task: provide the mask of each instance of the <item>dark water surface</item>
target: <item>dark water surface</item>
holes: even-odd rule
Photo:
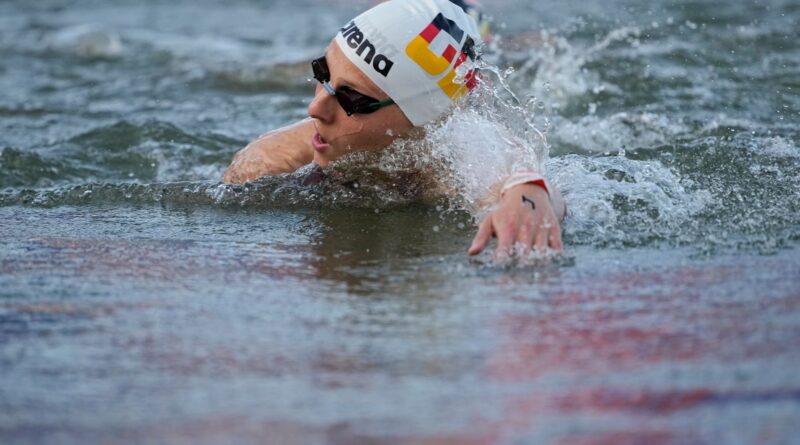
[[[469,215],[443,197],[437,205],[416,202],[369,180],[301,186],[295,177],[267,179],[246,187],[221,186],[218,180],[234,152],[260,133],[304,117],[312,86],[298,63],[320,53],[337,27],[369,3],[364,1],[5,1],[0,4],[0,443],[552,444],[793,444],[800,435],[800,145],[800,4],[792,1],[551,2],[485,1],[501,39],[488,60],[515,71],[507,82],[529,107],[550,141],[549,178],[563,191],[571,211],[565,224],[566,259],[527,267],[499,267],[487,255],[470,262],[465,254],[475,228]]]

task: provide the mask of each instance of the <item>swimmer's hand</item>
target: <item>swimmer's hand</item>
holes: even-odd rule
[[[508,189],[496,207],[481,223],[468,253],[472,256],[480,253],[485,249],[494,234],[497,238],[496,253],[498,257],[508,257],[513,253],[515,244],[521,244],[524,254],[528,253],[532,247],[539,252],[549,248],[559,252],[563,250],[559,220],[563,219],[564,209],[560,194],[555,189],[550,192],[554,195],[552,201],[546,190],[540,186],[532,184],[524,184]]]
[[[230,184],[243,184],[273,173],[272,163],[267,150],[260,149],[258,145],[258,140],[236,153],[230,165],[226,170],[223,177],[223,182]]]
[[[311,145],[311,138],[315,131],[313,120],[307,119],[300,122],[265,134],[249,144],[235,155],[230,165],[224,173],[223,182],[230,184],[242,184],[262,177],[294,172],[301,167],[313,161],[313,149]]]

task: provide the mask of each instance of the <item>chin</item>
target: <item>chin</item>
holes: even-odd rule
[[[322,152],[315,151],[313,160],[320,166],[325,167],[329,164],[337,160],[350,153],[358,151],[350,148],[341,149],[332,145],[329,150]]]
[[[317,164],[322,167],[325,167],[333,161],[333,160],[326,156],[317,152],[314,153],[313,161]]]

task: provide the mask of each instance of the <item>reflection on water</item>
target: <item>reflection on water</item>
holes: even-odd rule
[[[800,268],[791,251],[742,263],[738,257],[696,260],[645,250],[604,253],[578,249],[574,265],[555,269],[506,269],[471,265],[462,252],[470,232],[427,208],[377,213],[332,211],[306,213],[160,209],[68,208],[3,211],[3,218],[14,226],[0,231],[6,249],[0,267],[0,362],[4,373],[3,404],[14,409],[0,417],[0,435],[21,441],[165,441],[185,443],[249,442],[278,437],[281,443],[671,443],[716,443],[720,437],[752,443],[765,436],[785,444],[795,433],[800,391],[794,370],[800,339],[797,286]]]

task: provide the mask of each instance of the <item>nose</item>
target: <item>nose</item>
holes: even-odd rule
[[[315,97],[309,105],[308,110],[308,115],[313,118],[325,123],[331,123],[334,119],[336,112],[335,106],[337,106],[336,98],[329,93],[322,85],[318,83],[315,93]]]

